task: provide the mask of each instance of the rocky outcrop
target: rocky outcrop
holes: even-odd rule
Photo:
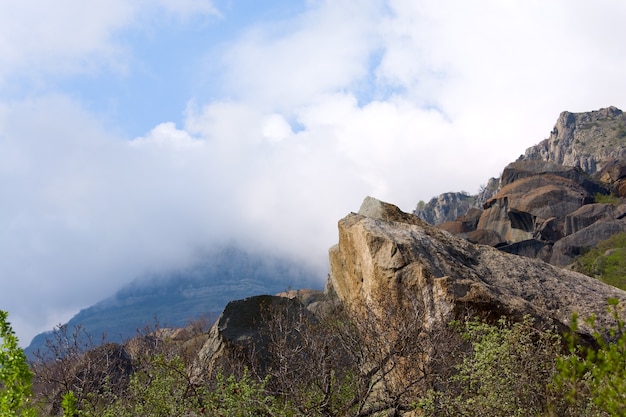
[[[447,192],[433,198],[427,203],[422,202],[418,203],[417,207],[414,213],[429,223],[433,225],[455,220],[460,216],[464,215],[469,209],[475,205],[474,198],[468,194],[463,192]]]
[[[568,265],[572,263],[576,257],[582,254],[588,249],[593,247],[617,233],[626,232],[626,223],[622,220],[606,220],[594,223],[576,232],[557,241],[552,248],[550,259],[550,263],[557,265]]]
[[[484,209],[477,224],[467,220],[476,213],[465,212],[453,219],[447,218],[445,214],[461,212],[467,204],[451,197],[455,193],[447,193],[418,208],[414,213],[442,229],[473,242],[497,247],[510,253],[539,258],[563,267],[574,260],[574,255],[602,240],[611,232],[616,233],[624,229],[622,210],[616,207],[626,196],[626,114],[613,106],[596,111],[581,113],[562,112],[549,138],[530,148],[516,161],[504,169],[497,187],[486,187],[494,190],[479,208]],[[601,207],[593,205],[598,195],[605,195],[599,201],[612,203]],[[607,221],[611,223],[599,225],[594,223]]]
[[[609,172],[598,171],[596,177],[614,183],[604,182],[593,178],[577,167],[559,165],[555,163],[539,160],[520,160],[508,165],[502,173],[500,191],[486,202],[475,228],[471,230],[472,223],[468,221],[468,215],[460,217],[453,222],[446,222],[437,227],[473,242],[497,247],[508,253],[537,258],[558,266],[565,266],[575,261],[575,257],[613,234],[626,230],[626,204],[618,205],[620,198],[607,196],[618,180],[623,180],[620,164],[614,161],[608,165]],[[613,203],[594,203],[598,195],[603,196]]]
[[[500,191],[485,203],[483,212],[477,225],[477,230],[491,230],[500,237],[499,245],[503,246],[533,239],[550,244],[567,234],[564,229],[565,217],[586,204],[593,203],[596,193],[607,193],[606,189],[578,168],[567,167],[544,161],[517,161],[507,166],[503,172]]]
[[[419,203],[413,213],[433,226],[456,221],[458,217],[468,215],[470,210],[480,210],[485,202],[495,194],[499,186],[499,179],[495,178],[491,178],[486,185],[482,186],[477,195],[471,195],[465,192],[452,192],[444,193],[431,199],[428,203],[422,202]],[[450,228],[450,225],[445,226]]]
[[[358,214],[350,214],[339,221],[339,243],[330,249],[331,283],[339,299],[347,305],[375,304],[380,299],[376,294],[384,294],[384,300],[401,303],[406,294],[418,295],[423,305],[427,322],[447,323],[451,319],[472,311],[494,316],[505,315],[518,318],[529,313],[541,323],[553,323],[562,328],[567,327],[573,314],[577,313],[584,317],[596,314],[600,324],[607,324],[606,302],[609,297],[626,301],[625,292],[578,273],[553,266],[539,260],[512,255],[484,245],[476,245],[433,227],[417,217],[401,212],[396,206],[367,198]],[[580,331],[583,336],[589,336],[590,328],[582,326]]]
[[[610,159],[604,163],[599,173],[598,178],[604,183],[610,186],[612,193],[616,196],[622,198],[626,198],[626,159]]]
[[[548,138],[527,150],[521,159],[528,160],[541,160],[553,162],[560,165],[579,167],[587,173],[592,174],[599,170],[603,162],[613,159],[620,159],[626,157],[626,116],[621,110],[614,107],[608,107],[596,111],[580,113],[562,112]]]
[[[301,314],[310,314],[296,297],[286,297],[266,295],[262,295],[229,302],[215,324],[210,329],[207,340],[199,351],[196,365],[193,370],[197,374],[211,374],[220,369],[230,369],[234,366],[249,366],[252,360],[257,364],[267,364],[268,329],[272,319],[279,317],[289,317]]]

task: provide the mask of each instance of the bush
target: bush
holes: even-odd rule
[[[614,328],[606,329],[597,329],[594,317],[585,320],[595,329],[593,335],[598,347],[587,347],[579,345],[573,335],[578,325],[577,317],[573,317],[572,332],[568,338],[570,353],[559,358],[557,364],[559,372],[556,380],[559,385],[567,389],[567,398],[572,404],[588,408],[594,405],[595,415],[626,416],[626,343],[625,322],[620,318],[618,301],[612,298],[609,302],[609,308],[615,320],[616,324]]]
[[[8,313],[0,310],[0,417],[29,416],[35,416],[34,411],[30,405],[32,395],[31,388],[31,383],[32,375],[27,363],[25,354],[21,348],[19,348],[18,340],[8,320]]]
[[[552,330],[539,330],[535,328],[533,319],[526,315],[521,322],[513,323],[503,317],[494,325],[478,320],[467,321],[464,325],[456,323],[460,329],[463,337],[471,347],[457,366],[457,372],[450,378],[442,391],[430,391],[416,406],[426,416],[482,416],[486,417],[546,415],[554,404],[560,401],[552,388],[553,377],[556,373],[555,361],[561,350],[561,337]]]
[[[605,194],[597,193],[595,196],[594,201],[595,203],[599,203],[617,205],[621,202],[620,198],[611,194]]]

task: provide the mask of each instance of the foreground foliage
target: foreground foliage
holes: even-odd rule
[[[268,342],[264,352],[239,352],[238,363],[225,364],[217,373],[202,373],[197,363],[197,347],[205,341],[205,330],[200,328],[182,343],[153,331],[135,340],[136,347],[126,344],[132,358],[132,369],[109,367],[89,352],[72,352],[73,361],[62,362],[68,369],[35,367],[47,371],[48,397],[58,402],[58,407],[42,407],[39,416],[62,415],[66,417],[213,416],[400,416],[412,410],[423,416],[528,416],[591,417],[626,416],[626,327],[616,300],[609,304],[616,324],[608,329],[597,328],[593,317],[586,321],[595,329],[592,343],[584,344],[574,336],[578,320],[574,317],[572,331],[563,338],[553,329],[540,327],[528,316],[517,322],[502,318],[495,323],[476,319],[458,322],[427,337],[420,320],[423,309],[419,304],[389,305],[387,309],[348,315],[340,306],[321,316],[305,314],[269,318],[263,339]],[[17,345],[12,345],[17,354],[13,369],[21,378],[19,401],[8,402],[15,410],[0,416],[35,415],[27,409],[30,386],[28,369]],[[110,344],[99,350],[113,364],[119,348]],[[2,356],[3,373],[9,356]],[[9,386],[3,378],[3,396]]]
[[[35,416],[34,411],[30,406],[30,402],[32,394],[31,389],[31,382],[32,374],[28,366],[24,352],[19,347],[18,340],[8,320],[8,313],[0,309],[0,417],[27,416]]]
[[[608,329],[601,329],[596,326],[594,316],[586,320],[595,329],[593,336],[598,347],[586,347],[576,343],[576,339],[570,335],[568,341],[570,354],[558,358],[557,364],[560,371],[557,380],[558,385],[568,388],[567,397],[572,403],[589,402],[598,410],[612,416],[626,416],[626,343],[625,322],[620,318],[618,301],[613,298],[610,302],[610,310],[615,320],[615,327]],[[576,330],[578,325],[578,320],[575,316],[572,326],[572,332]]]
[[[418,402],[417,408],[428,416],[530,416],[547,415],[550,408],[556,406],[559,400],[553,391],[551,385],[556,372],[555,361],[561,350],[560,336],[552,330],[540,330],[534,327],[534,320],[527,315],[521,322],[513,323],[503,317],[495,325],[476,319],[462,323],[455,323],[470,348],[456,367],[456,373],[450,377],[442,389],[432,390]]]

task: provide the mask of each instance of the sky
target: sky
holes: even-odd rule
[[[337,240],[337,221],[358,207],[367,195],[413,210],[418,202],[448,191],[474,192],[531,146],[548,137],[561,111],[585,112],[612,105],[626,110],[625,2],[618,0],[478,0],[470,2],[454,0],[103,0],[0,0],[0,308],[5,310],[22,343],[111,294],[140,275],[183,267],[216,245],[235,244],[254,251],[293,257],[320,270],[320,288],[328,271],[327,251]]]

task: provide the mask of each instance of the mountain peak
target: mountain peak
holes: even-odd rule
[[[601,168],[602,164],[610,160],[626,157],[626,114],[621,110],[613,106],[594,111],[578,113],[573,113],[566,111],[561,113],[549,137],[533,147],[528,148],[520,158],[522,160],[541,160],[554,162],[561,165],[579,167],[589,174],[594,174]]]

